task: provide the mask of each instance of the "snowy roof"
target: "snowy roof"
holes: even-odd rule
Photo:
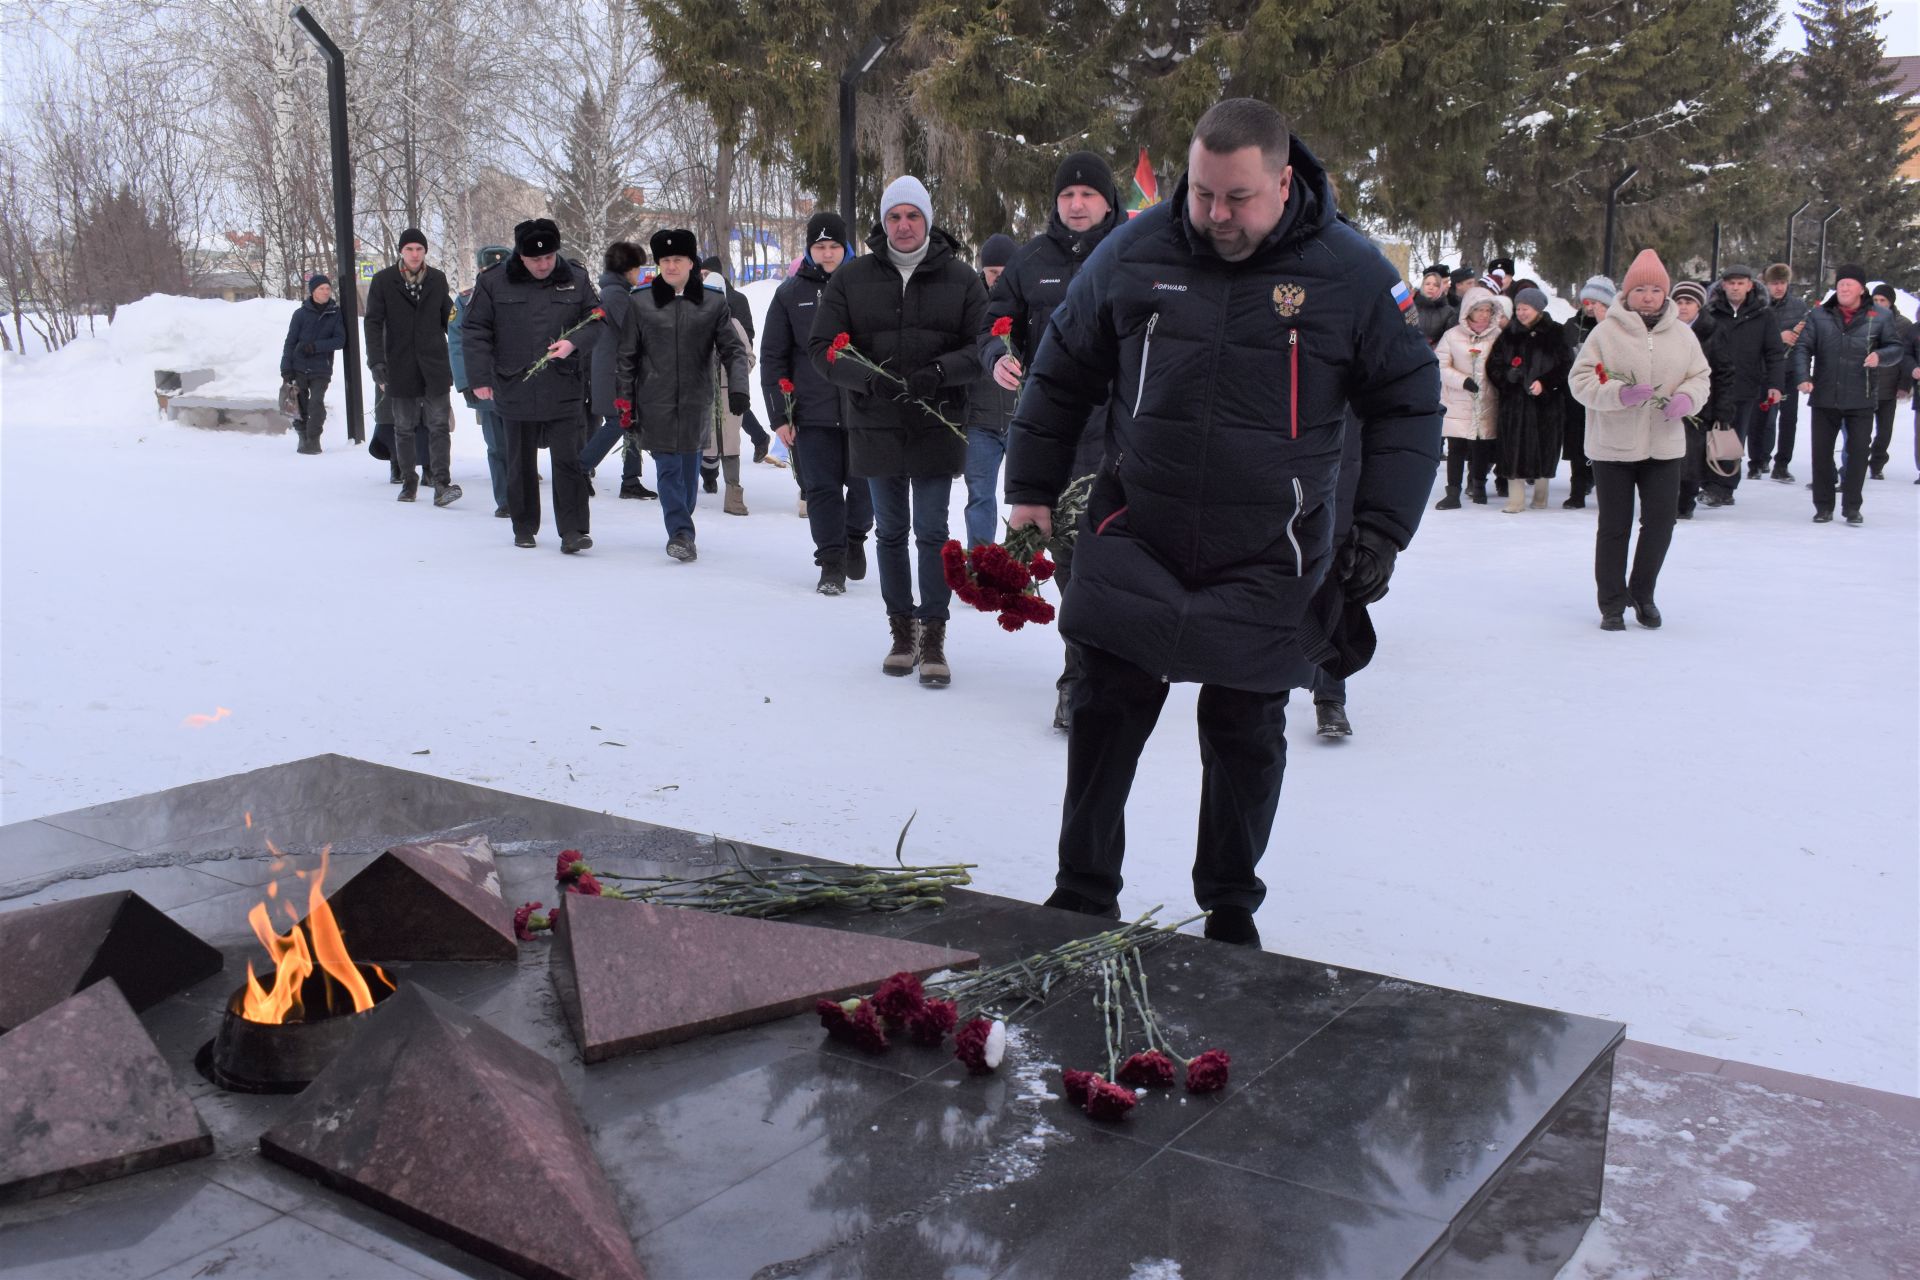
[[[1896,92],[1902,99],[1910,101],[1920,100],[1920,54],[1911,56],[1891,57],[1885,59],[1888,68],[1896,77]]]

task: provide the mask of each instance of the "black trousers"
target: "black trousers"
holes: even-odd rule
[[[1797,390],[1790,389],[1776,409],[1770,412],[1768,422],[1777,426],[1777,430],[1768,431],[1766,436],[1775,444],[1774,467],[1781,469],[1788,469],[1795,448],[1801,400]]]
[[[1057,570],[1052,580],[1062,604],[1072,578],[1074,539],[1069,539],[1060,545],[1059,549],[1053,556]],[[1064,649],[1063,669],[1056,682],[1056,690],[1068,691],[1080,674],[1082,667],[1082,652],[1079,646],[1063,637]],[[1081,532],[1085,532],[1085,514],[1081,518]]]
[[[1869,458],[1869,467],[1875,471],[1882,470],[1889,463],[1891,445],[1899,402],[1895,397],[1878,401],[1875,412],[1875,424]]]
[[[1812,411],[1813,435],[1813,500],[1816,511],[1832,513],[1837,472],[1833,447],[1844,433],[1846,457],[1845,473],[1840,479],[1842,513],[1858,512],[1862,505],[1864,482],[1869,463],[1874,415],[1872,410],[1816,408]]]
[[[862,544],[875,525],[871,487],[865,479],[850,478],[850,445],[846,430],[836,425],[795,425],[792,465],[807,505],[807,520],[815,547],[815,566],[838,571],[844,568],[849,545]]]
[[[1475,489],[1484,490],[1488,473],[1494,462],[1497,450],[1497,440],[1472,440],[1448,437],[1446,462],[1447,474],[1446,486],[1451,491],[1460,491],[1464,474]]]
[[[1598,507],[1595,555],[1595,577],[1601,613],[1622,612],[1635,601],[1651,603],[1677,520],[1682,459],[1648,460],[1629,462],[1593,461]],[[1628,551],[1638,495],[1640,535],[1633,552],[1631,575],[1628,571]]]
[[[1154,728],[1170,687],[1157,677],[1104,650],[1080,646],[1081,670],[1072,687],[1067,778],[1056,885],[1100,903],[1115,902],[1123,884],[1121,869],[1125,851],[1124,809],[1142,751]],[[1254,872],[1270,838],[1285,768],[1285,710],[1288,692],[1260,693],[1203,684],[1197,718],[1204,774],[1193,882],[1196,901],[1205,910],[1229,905],[1256,911],[1265,897],[1265,886]]]
[[[584,435],[584,422],[578,413],[548,421],[504,420],[507,431],[508,503],[514,535],[536,535],[542,525],[537,467],[539,448],[548,447],[552,464],[552,497],[556,527],[563,538],[589,532],[587,479],[579,457]]]
[[[302,374],[295,374],[299,410],[300,432],[317,444],[323,429],[327,414],[325,398],[330,382],[330,374]]]

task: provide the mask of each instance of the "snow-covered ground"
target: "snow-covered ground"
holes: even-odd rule
[[[292,440],[190,430],[155,420],[151,370],[217,364],[234,390],[271,390],[288,304],[151,300],[126,309],[103,337],[0,369],[0,802],[7,822],[326,751],[842,859],[884,859],[910,813],[909,859],[975,861],[980,888],[1036,901],[1050,890],[1065,745],[1049,726],[1060,641],[1051,627],[1003,635],[986,616],[958,616],[949,645],[956,682],[941,692],[879,674],[887,633],[873,577],[839,600],[819,597],[789,472],[748,466],[749,519],[729,518],[703,497],[699,562],[668,561],[657,504],[596,500],[591,553],[562,558],[549,516],[538,552],[517,551],[491,509],[479,431],[459,410],[454,469],[468,496],[452,509],[396,505],[382,465],[344,446],[337,403],[320,458],[296,457]],[[1380,658],[1351,683],[1352,741],[1318,742],[1302,698],[1260,925],[1272,949],[1628,1022],[1636,1039],[1916,1094],[1919,703],[1920,503],[1905,409],[1887,480],[1868,484],[1865,527],[1813,526],[1801,486],[1744,482],[1737,506],[1681,525],[1661,588],[1664,631],[1599,632],[1590,569],[1594,512],[1559,509],[1505,516],[1496,505],[1430,515],[1380,609]],[[1191,687],[1175,689],[1133,795],[1126,909],[1186,909],[1199,777]]]

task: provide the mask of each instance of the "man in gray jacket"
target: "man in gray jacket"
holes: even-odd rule
[[[1813,477],[1814,523],[1826,523],[1832,520],[1835,482],[1834,445],[1845,434],[1845,473],[1841,481],[1841,512],[1848,525],[1862,525],[1863,484],[1868,469],[1874,413],[1877,406],[1876,369],[1902,358],[1901,347],[1888,315],[1866,298],[1867,280],[1863,267],[1844,263],[1837,271],[1833,297],[1810,312],[1809,323],[1794,348],[1795,379],[1801,392],[1810,394],[1809,405],[1813,415]]]
[[[725,367],[729,412],[743,415],[750,402],[747,352],[734,329],[725,295],[704,287],[696,237],[689,229],[657,231],[649,245],[659,270],[646,291],[633,295],[619,340],[614,404],[623,428],[639,431],[642,445],[655,459],[662,512],[669,538],[665,552],[676,561],[689,562],[697,558],[693,512],[698,497],[701,450],[713,407],[713,359],[717,352]]]
[[[586,271],[561,258],[557,225],[545,218],[522,222],[515,227],[515,256],[479,275],[461,324],[465,366],[476,399],[496,405],[508,431],[509,505],[516,547],[534,548],[541,519],[536,455],[542,446],[550,450],[554,512],[565,555],[590,548],[587,482],[579,457],[584,434],[585,371],[578,350],[598,336],[577,328],[591,319],[598,301]],[[560,336],[572,330],[578,340]]]

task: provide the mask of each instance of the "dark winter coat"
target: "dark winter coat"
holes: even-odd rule
[[[1894,309],[1887,309],[1888,321],[1902,354],[1896,361],[1884,361],[1875,372],[1875,389],[1877,401],[1894,400],[1898,392],[1912,387],[1911,366],[1906,355],[1914,325]]]
[[[565,359],[555,360],[533,378],[525,376],[563,332],[586,320],[599,302],[585,270],[563,258],[545,280],[535,280],[518,255],[480,273],[461,322],[466,371],[473,387],[493,387],[496,407],[503,420],[548,421],[579,417],[586,392],[588,353],[596,338],[585,330],[573,336],[576,350]]]
[[[1423,292],[1414,295],[1415,320],[1416,326],[1431,348],[1435,346],[1446,332],[1459,322],[1459,308],[1447,295],[1436,301],[1427,299]]]
[[[462,325],[471,296],[471,289],[455,296],[447,333],[447,340],[451,378],[454,390],[470,397],[470,381],[467,376],[465,364]]]
[[[832,275],[821,299],[808,343],[809,354],[821,371],[847,393],[843,421],[849,431],[850,473],[861,478],[955,476],[964,468],[965,439],[899,393],[898,387],[849,359],[825,360],[835,335],[847,332],[855,349],[903,379],[928,366],[939,367],[938,408],[948,421],[965,426],[968,390],[979,375],[978,338],[985,328],[986,293],[977,274],[959,258],[956,242],[938,226],[929,229],[929,250],[903,289],[901,273],[888,254],[885,231],[877,225],[867,241],[872,252],[847,262]]]
[[[969,396],[966,424],[969,431],[977,429],[1004,437],[1017,404],[1018,392],[1008,390],[1000,386],[991,371],[991,365],[987,364],[984,371],[974,384]],[[1090,465],[1098,465],[1097,454]],[[990,315],[992,305],[990,292]]]
[[[604,418],[617,413],[613,403],[616,398],[616,368],[621,337],[624,333],[633,296],[632,288],[620,273],[603,272],[598,283],[599,304],[606,316],[601,323],[590,326],[577,337],[593,337],[590,361],[590,413],[597,418]]]
[[[1585,462],[1584,442],[1586,409],[1570,392],[1563,403],[1563,456],[1576,465]],[[1601,321],[1588,317],[1583,308],[1562,325],[1563,332],[1567,340],[1569,355],[1569,368],[1590,335]]]
[[[633,296],[619,340],[615,378],[619,398],[632,402],[632,425],[640,432],[642,448],[659,453],[688,453],[700,450],[714,411],[714,357],[717,352],[724,367],[728,393],[747,393],[750,387],[747,349],[738,338],[724,294],[705,287],[697,269],[679,293],[657,275],[645,290]]]
[[[1874,370],[1866,369],[1864,362],[1869,353],[1878,354],[1880,365],[1901,362],[1905,348],[1886,311],[1863,300],[1850,322],[1843,321],[1837,299],[1831,299],[1810,311],[1809,322],[1794,349],[1794,385],[1812,381],[1813,387],[1808,403],[1812,409],[1873,410],[1879,401]]]
[[[447,337],[452,312],[450,288],[445,274],[432,266],[423,267],[424,276],[418,301],[411,300],[402,284],[401,267],[392,264],[375,274],[369,286],[364,328],[369,368],[377,370],[384,366],[387,394],[403,398],[446,394],[453,384]]]
[[[1060,220],[1057,211],[1049,219],[1048,229],[1015,252],[989,296],[986,333],[981,344],[981,363],[988,374],[1002,355],[1012,353],[1024,369],[1029,367],[1052,314],[1064,301],[1070,284],[1100,243],[1109,235],[1123,215],[1114,210],[1104,221],[1082,233],[1075,233]],[[1113,409],[1110,401],[1095,408],[1075,459],[1076,477],[1096,470],[1104,453],[1108,419]],[[993,336],[991,327],[1004,317],[1013,325],[1006,339]]]
[[[765,339],[760,343],[760,372],[764,400],[773,428],[788,424],[788,412],[778,383],[784,378],[794,384],[794,426],[840,426],[841,394],[809,356],[807,347],[818,306],[830,275],[806,256],[796,272],[779,286],[767,311]]]
[[[331,376],[334,353],[345,346],[343,317],[336,300],[330,299],[323,307],[308,297],[291,316],[279,370],[284,379],[299,375],[310,377]]]
[[[1713,372],[1714,393],[1703,417],[1710,424],[1734,425],[1741,405],[1757,406],[1774,390],[1785,392],[1786,356],[1775,311],[1753,294],[1737,312],[1724,292],[1715,292],[1706,308],[1715,325],[1710,344],[1703,343]]]
[[[1314,598],[1334,559],[1343,416],[1350,401],[1362,424],[1364,462],[1353,507],[1355,524],[1404,548],[1418,526],[1439,457],[1441,409],[1436,358],[1398,306],[1399,274],[1361,233],[1338,218],[1323,167],[1297,139],[1292,142],[1293,191],[1280,224],[1246,261],[1225,263],[1186,219],[1187,184],[1107,237],[1055,311],[1026,379],[1008,444],[1006,498],[1012,504],[1052,504],[1069,480],[1079,435],[1093,407],[1110,396],[1116,401],[1105,460],[1075,552],[1074,579],[1061,615],[1063,637],[1109,651],[1162,678],[1270,692],[1305,685],[1325,657],[1341,601],[1337,587]]]
[[[1554,476],[1562,453],[1565,407],[1570,399],[1566,381],[1573,357],[1562,325],[1543,312],[1529,328],[1515,318],[1501,332],[1490,350],[1487,371],[1498,390],[1498,447],[1506,476],[1525,482]],[[1544,387],[1540,395],[1531,395],[1528,390],[1537,379]]]

